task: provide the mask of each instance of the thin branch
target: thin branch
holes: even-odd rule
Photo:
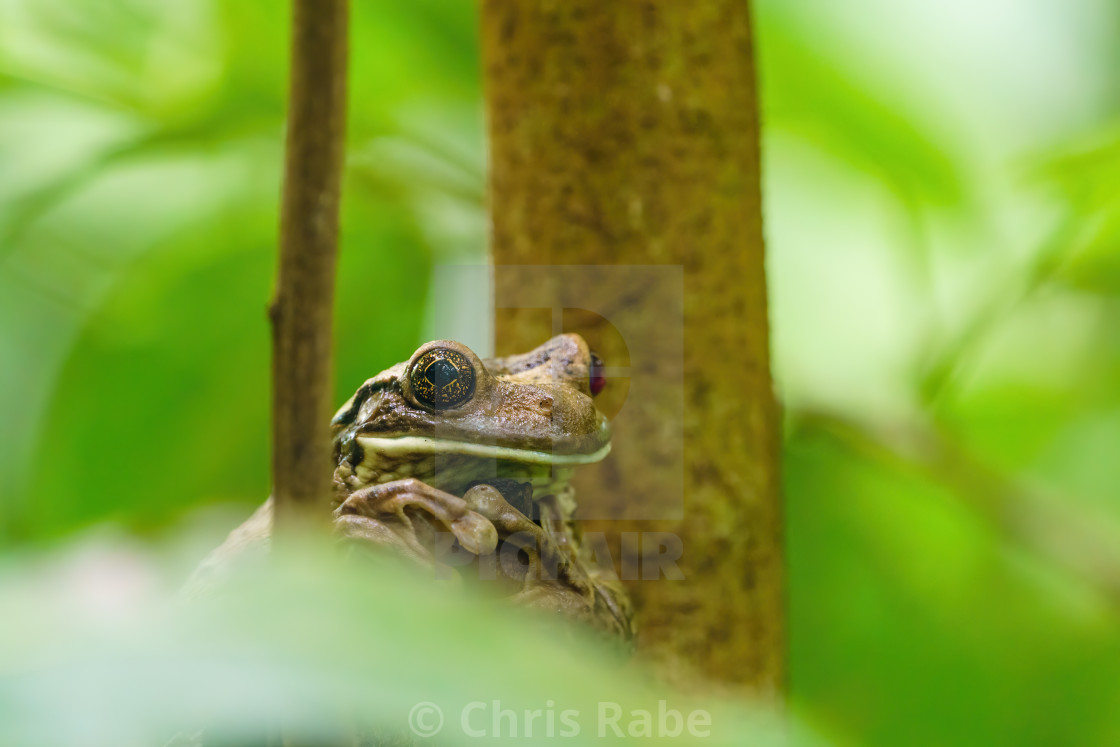
[[[297,525],[310,508],[323,503],[329,494],[329,413],[332,397],[333,357],[332,353],[333,301],[336,269],[340,185],[345,136],[348,0],[293,0],[292,57],[286,167],[281,221],[280,256],[275,299],[270,310],[273,329],[273,436],[272,466],[276,527]]]

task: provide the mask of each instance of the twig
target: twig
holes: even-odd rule
[[[276,294],[270,310],[273,334],[273,441],[272,458],[274,522],[281,535],[313,512],[307,510],[327,500],[329,485],[329,412],[332,396],[332,324],[337,245],[340,183],[345,137],[348,0],[293,0],[290,106],[280,240],[280,254]]]

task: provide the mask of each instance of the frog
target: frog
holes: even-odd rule
[[[341,544],[384,553],[468,583],[477,583],[520,605],[573,620],[617,641],[631,643],[635,634],[631,604],[613,569],[599,566],[579,533],[572,476],[578,467],[605,459],[611,448],[610,422],[593,401],[605,384],[603,364],[579,334],[559,334],[527,353],[482,359],[466,345],[449,339],[423,343],[409,358],[366,380],[339,409],[331,421],[333,495],[330,507],[333,532]],[[240,549],[269,540],[272,508],[271,497],[202,565],[215,567]]]

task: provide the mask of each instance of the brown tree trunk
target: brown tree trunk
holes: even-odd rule
[[[285,182],[281,218],[280,255],[276,293],[270,312],[273,326],[273,403],[272,458],[274,521],[281,534],[315,515],[311,508],[322,505],[329,498],[330,462],[329,418],[333,395],[333,310],[341,172],[345,133],[348,0],[293,0],[292,57]]]
[[[749,9],[746,1],[652,2],[645,0],[484,0],[482,7],[483,52],[489,123],[492,248],[497,278],[497,342],[500,352],[528,349],[550,331],[528,311],[509,312],[507,298],[525,294],[525,274],[502,275],[506,265],[613,265],[683,267],[683,355],[681,385],[673,395],[636,397],[642,376],[667,375],[664,360],[647,358],[624,330],[673,307],[662,299],[646,304],[627,297],[617,279],[591,271],[572,276],[558,269],[556,284],[579,283],[579,293],[618,298],[610,313],[586,314],[569,308],[560,326],[584,333],[611,366],[629,363],[629,399],[619,394],[613,454],[579,489],[580,503],[632,517],[646,496],[683,489],[682,510],[649,512],[635,519],[586,522],[586,528],[610,533],[668,531],[681,539],[683,580],[628,581],[639,612],[639,650],[660,664],[665,677],[681,682],[696,674],[765,695],[780,695],[785,679],[784,599],[779,492],[780,427],[771,384],[761,211],[758,113]],[[674,466],[672,422],[684,457]],[[550,293],[538,273],[531,293]]]

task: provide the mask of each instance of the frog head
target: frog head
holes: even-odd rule
[[[566,483],[574,466],[601,460],[610,450],[610,433],[606,417],[596,408],[592,397],[603,387],[602,364],[579,335],[563,334],[525,354],[483,360],[462,343],[439,339],[419,347],[408,361],[397,364],[365,382],[335,415],[332,424],[337,481],[350,490],[375,483],[413,477],[460,496],[472,482],[497,478],[530,481],[536,488]]]

